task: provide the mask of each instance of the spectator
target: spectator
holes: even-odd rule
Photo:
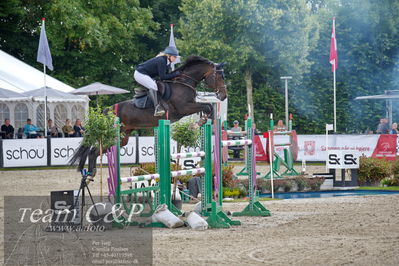
[[[390,130],[389,128],[388,119],[384,118],[382,118],[381,117],[380,122],[377,128],[377,134],[389,134]]]
[[[81,124],[81,120],[79,119],[77,119],[73,128],[73,129],[75,133],[74,132],[74,137],[82,137],[84,133],[85,129],[83,128]]]
[[[391,129],[390,134],[399,134],[398,128],[398,124],[397,123],[393,123]]]
[[[13,139],[14,131],[14,127],[10,124],[10,120],[9,119],[5,119],[5,123],[1,126],[1,135],[3,139]]]
[[[240,126],[239,128],[239,123],[236,119],[233,123],[233,128],[232,126],[231,131],[236,132],[241,132],[242,130]]]
[[[65,137],[73,137],[74,135],[74,131],[72,126],[71,123],[70,119],[66,119],[66,123],[65,124],[62,128],[62,130],[64,134]]]
[[[48,130],[47,135],[53,137],[62,137],[62,135],[59,131],[57,127],[54,124],[53,126],[53,122],[52,119],[49,119],[48,122]]]
[[[27,123],[24,127],[24,133],[27,138],[41,138],[43,137],[39,132],[38,133],[39,129],[36,125],[32,124],[31,118],[30,120],[28,117],[27,122]]]
[[[287,129],[282,120],[278,120],[276,127],[275,126],[274,131],[286,131]]]
[[[230,148],[233,150],[233,158],[240,158],[240,150],[243,148],[236,146]],[[233,123],[233,127],[231,129],[232,132],[241,132],[242,130],[240,126],[239,128],[239,123],[236,119]],[[241,137],[235,136],[233,134],[233,141],[234,139],[238,139]]]

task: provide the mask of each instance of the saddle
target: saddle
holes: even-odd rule
[[[135,88],[134,91],[135,93],[133,101],[135,107],[142,109],[153,108],[154,106],[150,96],[147,95],[149,89],[142,87],[138,88]],[[170,83],[167,83],[160,81],[155,82],[157,83],[158,91],[157,90],[158,98],[160,95],[161,100],[165,101],[169,100],[172,94]]]

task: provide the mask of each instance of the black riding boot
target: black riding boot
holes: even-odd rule
[[[165,113],[165,111],[161,105],[159,104],[158,99],[157,91],[150,89],[149,90],[149,95],[151,98],[154,104],[155,109],[154,116],[163,116]]]

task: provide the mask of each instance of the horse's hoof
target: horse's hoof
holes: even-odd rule
[[[198,121],[197,125],[198,123],[198,126],[203,126],[207,121],[207,119],[206,118],[202,118]]]
[[[200,127],[198,123],[194,123],[190,125],[190,128],[195,130],[199,128]]]

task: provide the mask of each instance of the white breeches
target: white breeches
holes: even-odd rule
[[[157,91],[158,89],[156,82],[149,76],[141,73],[136,70],[134,73],[134,78],[138,83],[147,88],[150,89]]]

